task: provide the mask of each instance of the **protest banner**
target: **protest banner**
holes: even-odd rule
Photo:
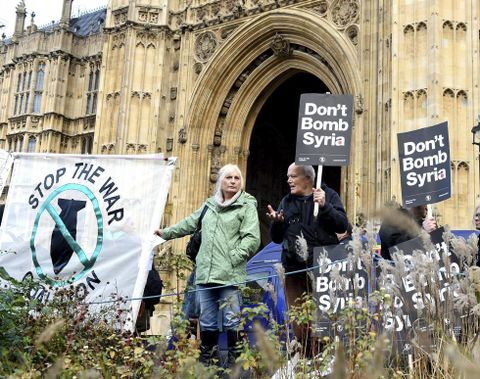
[[[153,231],[160,224],[174,167],[173,161],[168,162],[159,155],[133,156],[100,156],[41,154],[17,154],[15,162],[0,234],[0,264],[10,276],[19,281],[28,278],[37,279],[42,285],[30,295],[41,301],[48,301],[56,289],[72,285],[81,293],[84,302],[100,302],[114,298],[137,298],[142,296],[151,262],[152,254],[151,238]],[[125,329],[132,331],[141,301],[129,301],[122,305],[124,309],[120,321]],[[103,308],[101,304],[92,308]]]
[[[433,126],[412,131],[398,134],[398,145],[400,165],[400,171],[403,205],[407,207],[413,207],[418,205],[431,204],[446,200],[451,197],[451,178],[450,155],[448,129],[448,123],[444,122]]]
[[[352,129],[353,121],[353,97],[349,95],[316,94],[311,93],[301,95],[300,102],[295,161],[297,165],[313,165],[336,166],[344,166],[349,164]]]
[[[368,297],[369,285],[369,276],[366,268],[359,258],[355,258],[352,253],[348,243],[342,243],[337,245],[318,247],[314,248],[314,261],[319,267],[314,273],[313,296],[318,306],[317,311],[317,315],[314,327],[314,332],[320,337],[332,337],[343,334],[343,330],[342,323],[338,323],[335,330],[334,328],[332,315],[340,316],[342,310],[351,303],[357,306],[366,306]]]
[[[460,326],[458,325],[459,317],[454,310],[452,301],[454,292],[450,289],[452,276],[459,274],[461,269],[456,256],[450,251],[443,238],[444,227],[435,230],[430,234],[431,244],[426,244],[421,236],[389,248],[390,253],[396,255],[400,267],[392,267],[384,272],[377,265],[376,276],[376,287],[392,295],[391,305],[383,310],[384,318],[380,329],[391,339],[394,350],[405,353],[411,353],[411,341],[416,337],[416,344],[426,349],[430,349],[436,342],[431,338],[432,324],[431,314],[443,317],[445,323],[450,325],[455,333],[459,333]],[[425,271],[418,268],[424,267]],[[403,270],[399,274],[398,270]]]

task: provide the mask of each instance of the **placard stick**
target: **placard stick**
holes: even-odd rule
[[[433,213],[431,204],[428,204],[427,207],[427,217],[430,218],[432,217]]]
[[[322,165],[318,165],[316,179],[316,187],[314,188],[321,188],[321,184],[323,171],[323,167]],[[318,203],[314,203],[314,217],[318,217],[319,207]]]
[[[430,204],[428,204],[427,207],[427,216],[428,218],[432,218],[433,217],[438,228],[438,211],[436,207],[434,207]]]

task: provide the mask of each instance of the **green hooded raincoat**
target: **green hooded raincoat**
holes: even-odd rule
[[[256,198],[243,191],[239,198],[231,204],[223,208],[218,207],[214,197],[209,198],[198,210],[173,226],[163,229],[162,237],[168,240],[185,236],[193,233],[197,226],[198,220],[205,204],[208,208],[202,220],[202,242],[196,260],[196,284],[202,284],[213,283],[225,285],[232,285],[246,280],[246,262],[257,250],[260,244],[260,233]]]

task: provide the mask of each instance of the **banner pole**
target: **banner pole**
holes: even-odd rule
[[[314,188],[321,188],[321,184],[323,171],[323,167],[322,165],[318,165],[316,179],[316,187]],[[314,203],[314,217],[318,217],[319,207],[318,203]]]

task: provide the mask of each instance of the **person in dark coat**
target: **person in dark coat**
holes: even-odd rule
[[[273,242],[282,244],[282,264],[287,274],[290,272],[313,267],[313,247],[338,244],[338,239],[336,233],[343,233],[347,230],[348,222],[344,207],[339,196],[335,191],[324,184],[319,188],[313,188],[315,177],[315,172],[312,166],[300,166],[293,163],[288,167],[287,180],[291,192],[282,199],[276,211],[269,204],[267,215],[271,219],[270,234]],[[298,305],[303,292],[311,293],[312,286],[306,272],[303,272],[285,276],[285,293],[288,306]],[[311,355],[313,346],[308,346],[311,341],[305,341],[306,329],[294,323],[293,330],[295,335],[302,343],[307,343],[307,353]],[[314,203],[318,203],[319,209],[318,216],[314,218]]]
[[[348,222],[347,229],[344,233],[336,233],[339,243],[339,244],[348,245],[351,240],[352,242],[353,228],[353,227],[350,222],[349,224]]]
[[[419,236],[422,229],[429,233],[436,229],[437,225],[435,219],[427,215],[427,205],[421,205],[408,209],[401,207],[390,209],[385,213],[379,232],[379,237],[381,241],[381,255],[384,259],[391,260],[390,248],[399,244],[410,240]]]

